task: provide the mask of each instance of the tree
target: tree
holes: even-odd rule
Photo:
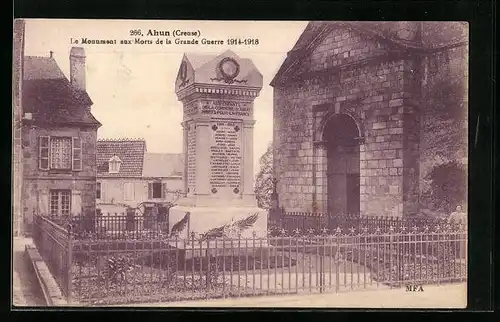
[[[273,147],[272,143],[270,143],[266,152],[261,156],[260,161],[260,170],[256,177],[255,190],[258,206],[263,209],[270,209],[271,205],[271,195],[273,191],[273,183],[272,181],[274,176],[273,171]]]

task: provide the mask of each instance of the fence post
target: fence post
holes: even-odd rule
[[[336,259],[335,266],[336,273],[335,274],[336,281],[335,284],[336,288],[336,292],[338,293],[340,288],[340,275],[339,277],[340,271],[340,267],[341,258],[340,241],[341,235],[340,237],[340,232],[336,230],[336,237],[335,235],[336,243],[336,247],[335,256],[334,258]]]
[[[66,295],[68,304],[72,304],[72,266],[73,258],[72,249],[73,245],[72,238],[72,225],[70,224],[69,223],[68,228],[67,257],[67,293]]]
[[[270,196],[269,215],[268,222],[269,222],[274,226],[278,225],[280,227],[278,228],[283,228],[282,224],[282,215],[281,210],[279,206],[279,202],[277,190],[277,182],[278,182],[276,178],[272,178],[272,191]]]
[[[388,268],[389,285],[392,290],[393,287],[392,275],[393,263],[393,240],[394,230],[392,226],[389,229],[389,270]]]
[[[320,293],[323,293],[324,283],[323,278],[324,280],[324,256],[326,244],[325,241],[326,235],[323,235],[322,238],[322,244],[320,248],[320,289]]]

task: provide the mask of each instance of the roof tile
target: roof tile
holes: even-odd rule
[[[119,139],[115,140],[111,139],[112,140],[97,140],[97,156],[98,176],[105,177],[141,177],[142,175],[144,159],[144,155],[146,151],[146,142],[142,139]],[[108,171],[108,161],[115,155],[119,157],[122,162],[119,173],[111,174]]]

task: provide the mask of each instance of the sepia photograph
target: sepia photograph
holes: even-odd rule
[[[468,119],[469,23],[460,21],[284,21],[18,19],[14,21],[13,49],[12,236],[12,306],[17,307],[96,307],[425,308],[467,308],[468,267]]]

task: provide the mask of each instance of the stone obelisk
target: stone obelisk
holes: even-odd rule
[[[179,69],[175,85],[176,94],[183,105],[183,121],[184,185],[186,197],[178,201],[176,206],[170,209],[169,222],[174,224],[183,218],[188,211],[190,213],[189,222],[180,237],[203,234],[209,230],[257,214],[259,219],[251,227],[240,232],[242,237],[251,237],[254,230],[258,236],[265,236],[267,232],[267,211],[258,208],[254,192],[253,148],[254,112],[254,101],[262,89],[263,77],[250,59],[241,58],[230,50],[218,55],[184,54]]]

